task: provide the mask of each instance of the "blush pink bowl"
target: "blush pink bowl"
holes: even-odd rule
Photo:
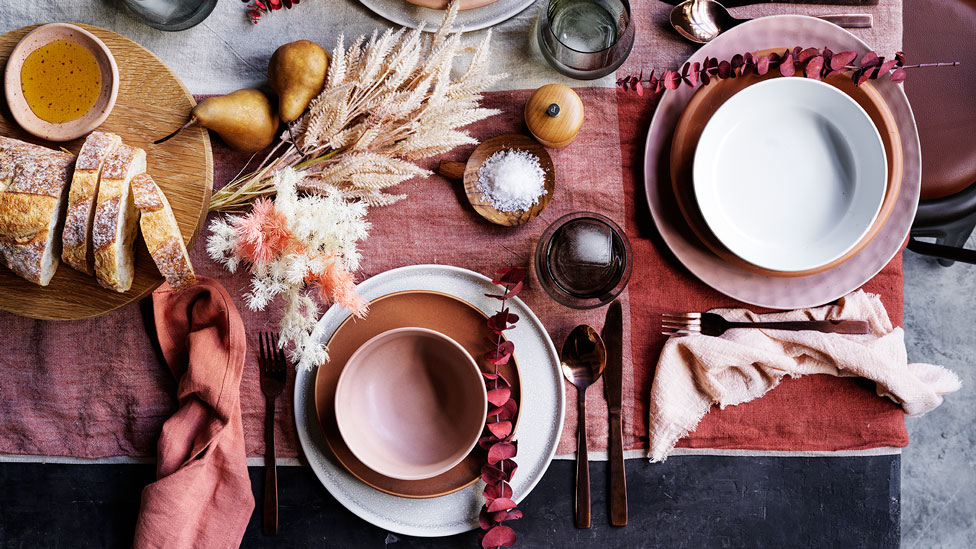
[[[457,343],[445,335],[428,329],[409,327],[384,332],[367,341],[348,360],[338,380],[335,396],[335,416],[341,436],[353,454],[368,467],[381,474],[395,479],[416,480],[431,478],[449,470],[459,463],[472,451],[483,431],[487,409],[486,389],[480,370],[472,357]]]

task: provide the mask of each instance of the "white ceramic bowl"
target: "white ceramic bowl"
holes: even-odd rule
[[[833,86],[803,77],[783,77],[760,82],[742,90],[717,109],[705,127],[696,149],[693,172],[695,196],[705,221],[719,240],[732,252],[758,267],[785,272],[814,269],[838,259],[857,244],[870,228],[879,213],[887,187],[887,158],[880,135],[868,115],[855,101]]]
[[[487,410],[487,399],[484,381],[476,362],[464,348],[447,336],[429,329],[408,327],[390,330],[374,337],[362,345],[348,360],[338,380],[335,395],[335,411],[337,424],[344,441],[355,456],[369,468],[391,478],[410,480],[430,478],[449,470],[459,463],[472,451],[483,431]]]

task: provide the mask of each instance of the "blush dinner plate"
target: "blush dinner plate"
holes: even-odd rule
[[[798,277],[776,277],[749,271],[719,257],[700,241],[682,216],[670,184],[670,144],[677,123],[695,91],[685,87],[663,93],[650,126],[645,151],[645,188],[652,217],[659,234],[677,259],[693,274],[709,286],[744,303],[776,309],[788,309],[820,305],[834,300],[856,289],[872,278],[899,253],[907,237],[918,205],[921,160],[917,130],[910,106],[901,86],[886,79],[874,81],[875,89],[887,105],[896,124],[902,148],[903,171],[900,189],[888,220],[869,243],[858,254],[834,268],[815,274]],[[689,60],[701,62],[706,56],[726,59],[737,53],[777,48],[785,44],[826,45],[835,51],[853,50],[862,55],[871,50],[863,41],[837,26],[815,18],[797,15],[782,15],[760,18],[744,23],[724,33],[698,50]]]
[[[478,482],[461,490],[443,496],[424,499],[411,499],[392,495],[376,490],[349,473],[331,453],[320,425],[315,403],[316,373],[329,365],[297,372],[294,399],[296,429],[305,459],[320,482],[339,502],[357,516],[387,531],[405,535],[431,537],[461,533],[478,527],[478,513],[483,503],[482,484]],[[515,345],[514,355],[519,365],[531,365],[520,370],[522,393],[520,407],[521,417],[532,420],[520,422],[516,436],[518,443],[518,471],[512,480],[513,498],[517,503],[525,498],[541,479],[553,457],[560,437],[565,411],[565,398],[556,350],[544,326],[522,300],[515,298],[508,301],[510,312],[521,317],[518,326],[505,334]],[[498,291],[489,278],[466,269],[440,265],[417,265],[390,270],[367,279],[359,285],[359,293],[368,300],[403,291],[425,291],[445,293],[463,300],[487,315],[494,314],[499,302],[483,294]],[[349,316],[349,312],[339,307],[331,307],[323,316],[312,334],[325,343]]]
[[[463,489],[475,483],[479,477],[484,454],[480,448],[476,448],[468,457],[446,472],[431,478],[420,480],[404,480],[392,478],[371,469],[355,456],[342,437],[333,411],[337,384],[349,358],[366,342],[375,336],[389,330],[410,326],[431,329],[446,335],[458,343],[483,366],[481,356],[484,352],[484,332],[487,315],[461,299],[439,292],[413,290],[391,293],[370,301],[370,312],[364,319],[346,318],[330,337],[328,344],[330,359],[323,367],[318,368],[315,379],[315,407],[325,441],[335,458],[351,474],[364,483],[380,491],[399,497],[420,499],[443,496]],[[521,399],[521,383],[517,362],[513,360],[499,370],[512,384],[513,397],[519,404]]]
[[[758,267],[780,271],[801,271],[814,269],[838,259],[855,246],[870,229],[881,208],[887,185],[887,165],[883,142],[870,117],[857,102],[833,86],[810,78],[776,78],[757,83],[737,93],[722,105],[709,120],[701,136],[694,159],[693,180],[698,205],[709,228],[730,251]],[[729,169],[758,154],[762,157],[748,169]]]

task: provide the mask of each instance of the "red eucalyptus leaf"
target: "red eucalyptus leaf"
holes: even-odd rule
[[[643,96],[643,88],[642,83],[638,81],[635,85],[636,92],[637,92],[639,96]]]
[[[687,77],[690,71],[691,66],[690,62],[686,62],[682,67],[682,68],[680,73],[682,77]]]
[[[503,352],[499,353],[496,351],[490,351],[484,358],[486,362],[496,366],[504,365],[508,363],[511,357],[511,353],[507,353]]]
[[[792,54],[787,54],[783,60],[782,60],[779,68],[781,75],[788,77],[794,76],[795,72],[795,68],[793,60]]]
[[[487,504],[481,508],[478,518],[479,522],[479,527],[483,530],[488,530],[494,526],[494,523],[492,519],[493,514],[489,514],[487,510]]]
[[[831,67],[831,62],[833,58],[833,52],[828,47],[824,47],[824,48],[821,54],[824,58],[824,63],[825,67]]]
[[[509,482],[513,476],[518,467],[517,463],[511,459],[507,459],[496,465],[503,471],[506,476],[503,480]]]
[[[779,54],[775,52],[772,52],[767,56],[772,64],[777,65],[780,61],[781,58]]]
[[[484,436],[479,439],[478,444],[480,448],[484,450],[489,450],[490,446],[500,441],[497,437],[491,436]]]
[[[803,63],[816,56],[820,55],[819,49],[815,48],[806,48],[801,51],[796,57],[798,62]]]
[[[900,51],[895,53],[895,57],[897,64],[899,67],[904,66],[905,62],[905,56],[904,52]]]
[[[486,293],[485,296],[487,297],[496,299],[500,301],[504,299],[504,294],[492,294]],[[618,85],[623,86],[623,81],[618,81]]]
[[[730,61],[731,70],[734,71],[741,67],[744,63],[744,58],[742,54],[735,54]]]
[[[731,65],[728,61],[722,60],[718,66],[718,70],[717,74],[720,79],[725,79],[730,78],[731,72]]]
[[[856,51],[845,51],[843,52],[835,53],[832,59],[831,68],[835,70],[838,69],[842,69],[852,63],[857,56]]]
[[[482,480],[487,484],[495,484],[503,481],[507,482],[511,480],[512,476],[517,468],[513,461],[507,460],[501,463],[510,463],[511,466],[506,465],[504,469],[494,466],[486,464],[482,466]]]
[[[679,87],[681,80],[680,74],[670,70],[666,70],[665,74],[663,79],[665,88],[669,90],[675,90]]]
[[[502,497],[503,498],[496,498],[488,505],[487,509],[489,513],[492,513],[500,511],[505,511],[516,508],[517,504],[511,499]]]
[[[879,58],[877,54],[873,51],[869,51],[862,57],[861,64],[861,68],[868,68],[873,67],[879,63]]]
[[[757,74],[761,76],[767,74],[770,67],[770,63],[771,61],[770,56],[763,56],[758,59],[756,64],[756,68]]]
[[[512,423],[509,420],[496,423],[488,423],[487,426],[490,432],[496,437],[503,439],[507,437],[512,433],[513,427]]]
[[[507,388],[500,388],[487,391],[487,398],[490,403],[496,406],[503,406],[506,402],[510,400],[511,394],[511,390]]]
[[[700,78],[699,78],[701,66],[697,61],[692,65],[692,69],[688,76],[688,79],[692,87],[694,87],[698,85]]]
[[[893,71],[890,78],[891,82],[898,84],[904,82],[907,76],[907,72],[903,67],[899,67]]]
[[[523,518],[523,514],[520,510],[516,509],[511,509],[513,510],[499,511],[491,514],[491,520],[496,523],[500,523],[512,520],[517,520]]]
[[[702,85],[708,85],[710,82],[710,78],[707,71],[703,70],[700,74],[700,80]]]
[[[491,446],[488,451],[488,455],[487,459],[489,464],[494,465],[504,460],[513,458],[517,453],[517,448],[515,442],[498,442]]]
[[[493,416],[497,416],[498,420],[509,420],[514,418],[517,413],[517,403],[513,400],[509,400],[502,405],[503,406],[492,407],[488,410],[487,415],[488,418],[492,418]]]
[[[511,528],[503,525],[498,525],[487,531],[481,541],[482,549],[489,549],[499,547],[510,547],[514,545],[516,541],[516,534]]]
[[[513,491],[511,487],[508,483],[503,481],[496,483],[487,485],[483,491],[483,495],[487,501],[493,500],[499,498],[511,498],[513,495]]]
[[[874,71],[869,68],[866,70],[862,68],[861,73],[858,77],[856,83],[858,87],[865,82],[870,79]]]
[[[823,67],[823,57],[817,56],[809,59],[804,70],[805,75],[807,78],[811,78],[819,80],[821,77],[821,71]]]
[[[882,74],[886,74],[896,67],[898,63],[896,59],[891,59],[883,62],[880,66],[879,73]]]
[[[493,381],[498,379],[500,375],[496,373],[492,372],[482,372],[483,377],[484,377],[488,380]]]

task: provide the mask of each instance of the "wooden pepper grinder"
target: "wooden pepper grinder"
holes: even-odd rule
[[[569,87],[559,84],[550,84],[538,88],[532,95],[525,105],[524,114],[525,121],[530,132],[543,145],[550,148],[561,148],[570,144],[576,136],[582,124],[584,116],[583,104],[579,96]]]

